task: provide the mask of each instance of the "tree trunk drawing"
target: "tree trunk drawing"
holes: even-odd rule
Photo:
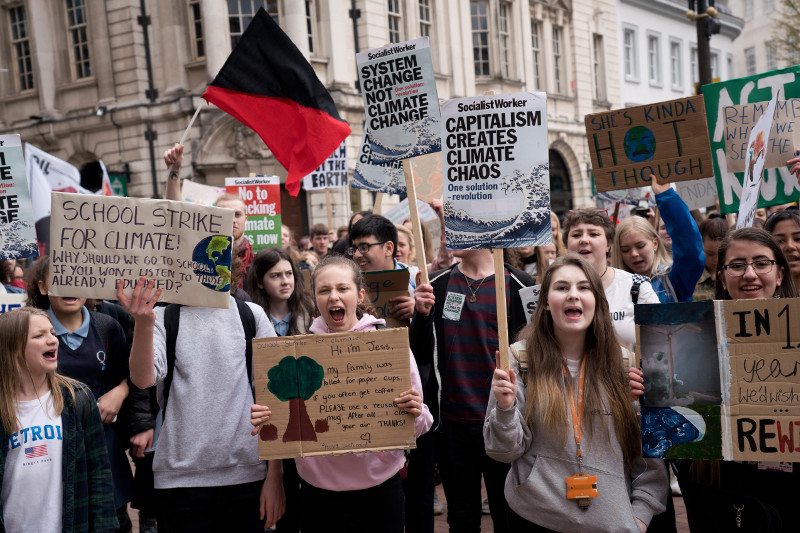
[[[289,400],[290,414],[288,424],[282,440],[283,442],[306,441],[317,441],[316,433],[308,415],[304,398],[292,398]]]

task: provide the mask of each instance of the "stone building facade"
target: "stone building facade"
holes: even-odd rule
[[[362,98],[358,91],[355,52],[422,36],[430,37],[440,99],[477,95],[489,90],[499,93],[542,91],[548,92],[548,127],[553,205],[558,212],[591,204],[590,162],[583,121],[584,115],[621,106],[616,0],[271,0],[178,0],[167,2],[145,0],[0,0],[0,70],[0,114],[0,134],[19,133],[27,141],[78,166],[91,186],[100,158],[111,171],[130,171],[129,196],[162,196],[166,174],[161,154],[180,139],[204,92],[258,7],[265,6],[308,59],[354,132],[347,141],[350,170],[354,166],[364,118]],[[277,174],[284,180],[286,172],[255,134],[215,107],[205,106],[187,137],[182,177],[201,183],[222,185],[226,176]],[[324,192],[302,192],[296,200],[282,193],[283,219],[298,232],[305,232],[315,222],[327,222]],[[366,193],[342,189],[332,191],[335,227],[346,222],[351,211],[371,208],[372,197]]]

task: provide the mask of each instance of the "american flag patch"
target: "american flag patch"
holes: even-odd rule
[[[26,459],[30,459],[45,456],[49,455],[48,454],[46,445],[39,445],[30,447],[24,449]]]

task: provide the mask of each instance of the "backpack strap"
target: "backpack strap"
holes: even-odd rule
[[[179,304],[171,304],[165,307],[164,320],[164,324],[166,336],[166,347],[167,373],[163,382],[163,395],[162,416],[165,416],[167,403],[171,387],[176,359],[176,344],[180,318],[180,308],[183,306]]]
[[[233,298],[236,302],[239,313],[240,319],[242,323],[244,331],[246,344],[245,358],[248,381],[255,401],[255,389],[253,377],[253,368],[252,341],[256,335],[256,328],[255,317],[252,311],[245,301]]]
[[[638,303],[638,296],[639,298],[641,284],[645,281],[649,282],[649,278],[646,277],[639,274],[632,273],[633,281],[631,288],[631,298],[634,305]]]

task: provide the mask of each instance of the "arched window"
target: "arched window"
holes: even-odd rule
[[[566,163],[558,151],[550,149],[549,152],[549,168],[551,199],[551,208],[560,218],[573,207],[572,199],[571,182]]]

